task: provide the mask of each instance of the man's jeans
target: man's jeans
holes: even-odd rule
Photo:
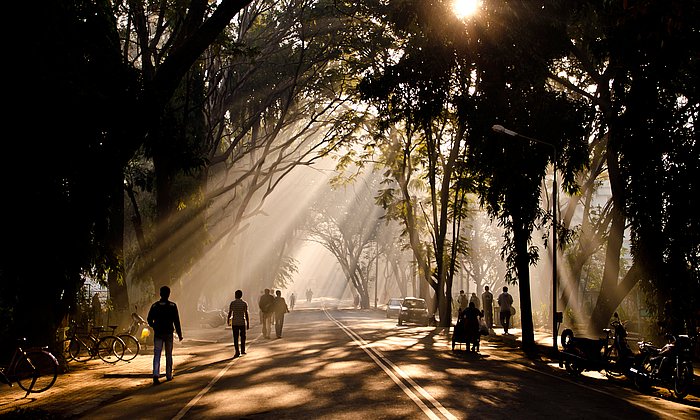
[[[500,314],[500,320],[503,327],[505,333],[508,333],[509,326],[510,324],[511,313],[508,309],[508,311],[501,311]]]
[[[236,356],[240,354],[239,349],[239,335],[241,342],[240,350],[245,354],[246,336],[246,326],[233,325],[232,330],[235,352]]]
[[[173,361],[172,355],[174,338],[172,334],[165,338],[158,337],[154,337],[154,348],[153,371],[153,377],[156,378],[160,376],[160,364],[161,354],[163,347],[165,348],[166,368],[166,377],[168,380],[172,379]]]

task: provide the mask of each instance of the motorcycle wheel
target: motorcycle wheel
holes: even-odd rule
[[[683,399],[687,395],[689,390],[692,385],[693,378],[693,374],[692,365],[689,363],[682,363],[676,373],[676,376],[674,382],[673,392],[676,398]]]
[[[573,340],[574,335],[572,330],[567,328],[562,332],[561,337],[561,344],[564,349],[567,349],[571,344]]]
[[[610,379],[621,378],[624,374],[620,372],[621,366],[618,349],[614,346],[609,349],[605,356],[607,365],[605,369],[605,375]]]
[[[636,374],[634,378],[635,387],[639,390],[643,392],[647,392],[651,389],[650,378],[652,374],[653,368],[651,364],[649,355],[645,355],[644,357],[638,365],[637,369],[638,369],[640,374]],[[640,375],[642,374],[647,376]]]

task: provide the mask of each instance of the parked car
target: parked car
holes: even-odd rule
[[[398,317],[403,299],[401,298],[390,298],[387,303],[386,310],[386,318],[396,318]]]
[[[398,325],[402,325],[405,323],[416,323],[425,326],[429,325],[430,316],[425,299],[412,297],[407,297],[403,299],[400,311],[398,317]]]

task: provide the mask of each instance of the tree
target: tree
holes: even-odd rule
[[[378,239],[380,208],[372,203],[373,192],[371,179],[367,183],[355,186],[337,187],[333,193],[319,197],[313,208],[313,213],[305,229],[308,240],[321,244],[325,248],[335,257],[341,267],[346,279],[360,296],[361,308],[366,309],[370,307],[370,294],[371,268],[377,263],[379,246]]]
[[[529,286],[529,265],[536,260],[536,250],[528,246],[530,235],[541,215],[538,209],[541,183],[548,160],[553,158],[549,152],[521,143],[496,140],[490,130],[491,125],[500,121],[516,129],[523,128],[555,142],[560,151],[558,167],[563,168],[565,187],[573,189],[573,173],[585,163],[585,146],[581,127],[582,105],[554,91],[547,82],[548,65],[562,54],[565,39],[563,28],[556,23],[566,10],[547,1],[547,18],[542,21],[542,4],[490,4],[478,21],[446,24],[451,15],[442,2],[403,2],[386,12],[401,47],[397,63],[387,65],[383,71],[368,79],[367,96],[378,101],[381,114],[389,121],[402,121],[408,137],[420,133],[425,141],[428,172],[439,173],[442,185],[434,190],[432,205],[441,216],[432,218],[435,231],[437,284],[436,293],[445,297],[442,264],[449,259],[443,252],[446,243],[448,198],[451,192],[456,203],[460,195],[454,166],[460,156],[460,147],[464,147],[469,178],[476,176],[476,187],[482,203],[506,230],[504,255],[510,268],[509,279],[519,282],[525,347],[534,347]],[[452,124],[442,126],[453,130],[452,147],[444,146],[451,153],[442,160],[430,158],[441,149],[435,141],[441,133],[432,124],[452,113]],[[558,125],[551,124],[553,114],[557,115]],[[434,163],[446,164],[437,172]]]
[[[699,115],[696,85],[697,63],[692,57],[697,56],[697,7],[687,2],[667,2],[650,0],[618,3],[582,2],[578,4],[567,27],[570,37],[567,72],[570,78],[551,77],[576,95],[588,98],[597,111],[594,135],[604,140],[606,169],[611,188],[610,225],[606,246],[606,261],[599,299],[593,311],[592,327],[598,330],[607,324],[612,313],[639,280],[655,302],[651,302],[651,309],[670,298],[677,302],[675,315],[681,323],[690,326],[694,317],[692,308],[698,303],[679,296],[697,296],[699,276],[692,261],[697,259],[698,242],[696,234],[697,216],[680,209],[689,207],[696,196],[698,149],[694,146],[697,133],[694,123]],[[620,252],[628,225],[631,238],[634,263],[624,277],[620,278]]]
[[[56,329],[66,313],[74,309],[79,289],[86,274],[102,278],[109,272],[120,274],[121,266],[118,237],[109,237],[106,232],[120,227],[121,211],[111,212],[123,190],[123,172],[128,162],[146,142],[148,133],[157,125],[165,105],[191,66],[234,16],[249,1],[225,0],[210,8],[206,1],[194,0],[188,4],[187,27],[156,57],[123,58],[117,19],[121,12],[120,5],[102,1],[40,2],[32,14],[37,29],[30,34],[15,57],[25,63],[27,71],[22,74],[24,89],[11,93],[15,107],[10,119],[17,122],[17,127],[29,127],[39,114],[51,135],[42,130],[24,131],[23,140],[9,156],[28,156],[39,150],[32,173],[15,183],[8,192],[23,206],[3,211],[4,220],[14,220],[7,237],[16,247],[3,258],[0,270],[3,300],[3,322],[9,335],[28,334],[31,341],[44,344],[53,341]],[[24,172],[23,164],[14,159],[3,167],[5,176]],[[35,261],[37,254],[42,260],[40,270]],[[139,2],[130,2],[135,6],[144,6]]]

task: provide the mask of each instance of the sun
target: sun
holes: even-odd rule
[[[453,0],[453,11],[458,18],[462,19],[470,16],[476,13],[479,8],[481,4],[481,0]]]

